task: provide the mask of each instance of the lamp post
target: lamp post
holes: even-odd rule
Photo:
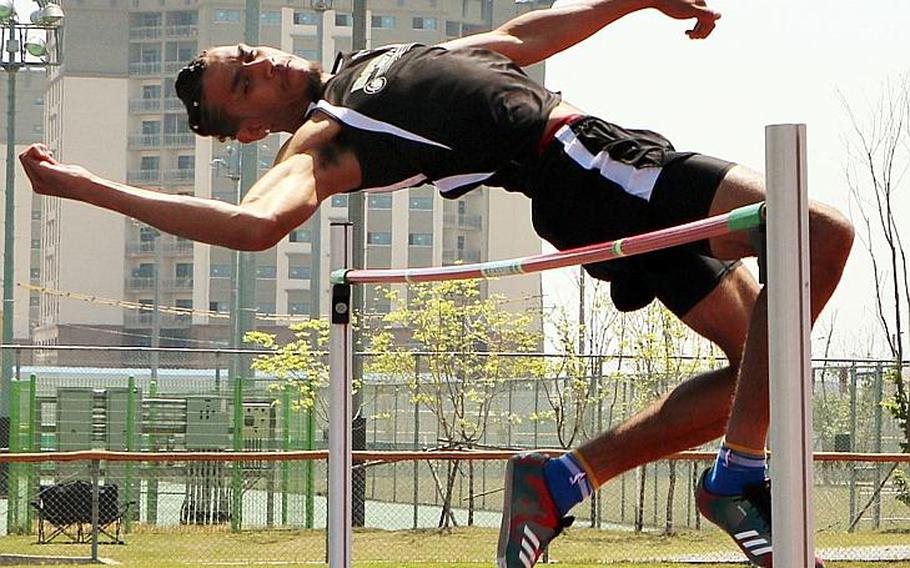
[[[19,22],[12,0],[0,0],[0,59],[0,66],[8,74],[6,174],[4,224],[3,283],[3,310],[2,345],[10,345],[13,341],[14,299],[14,269],[15,153],[15,130],[16,74],[21,68],[57,66],[61,63],[63,11],[59,5],[47,0],[35,0],[39,8],[31,14],[30,23]],[[10,414],[10,390],[12,379],[13,357],[9,350],[3,349],[0,370],[0,447],[5,446],[8,425],[5,429]]]

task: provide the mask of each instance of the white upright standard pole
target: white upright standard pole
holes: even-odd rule
[[[806,125],[790,125],[766,126],[767,240],[768,332],[771,417],[770,434],[772,493],[772,544],[775,567],[814,567],[814,550],[812,390],[810,330],[810,294],[806,140]]]
[[[332,291],[332,320],[330,338],[330,383],[328,513],[328,568],[351,568],[352,528],[352,372],[353,351],[350,321],[350,285],[334,285]],[[351,267],[353,226],[349,223],[332,223],[330,227],[330,245],[331,249],[330,268],[334,270]]]

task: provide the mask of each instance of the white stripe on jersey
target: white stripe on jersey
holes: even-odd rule
[[[449,146],[426,138],[398,127],[392,124],[371,118],[352,109],[334,105],[322,99],[317,102],[313,108],[321,110],[347,125],[364,130],[385,133],[409,140],[451,150]]]
[[[661,167],[647,167],[639,169],[633,166],[613,160],[605,149],[594,156],[578,139],[569,125],[564,125],[557,131],[556,138],[563,143],[565,153],[577,163],[586,169],[599,171],[602,176],[622,187],[625,192],[649,201]]]
[[[438,179],[432,182],[441,193],[447,193],[457,188],[472,184],[479,183],[493,176],[495,172],[483,173],[462,174]]]

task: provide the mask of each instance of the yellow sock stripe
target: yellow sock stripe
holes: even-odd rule
[[[764,448],[759,449],[733,443],[724,438],[721,444],[733,450],[753,457],[764,458],[767,454],[767,450]]]
[[[594,469],[590,464],[578,450],[572,450],[571,453],[576,460],[582,467],[587,475],[593,491],[599,488],[602,484],[598,479]]]

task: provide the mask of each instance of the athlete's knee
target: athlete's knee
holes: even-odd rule
[[[854,227],[850,220],[835,208],[822,204],[812,203],[810,210],[810,242],[813,267],[817,269],[835,271],[838,275],[842,270],[850,253],[855,236]]]

